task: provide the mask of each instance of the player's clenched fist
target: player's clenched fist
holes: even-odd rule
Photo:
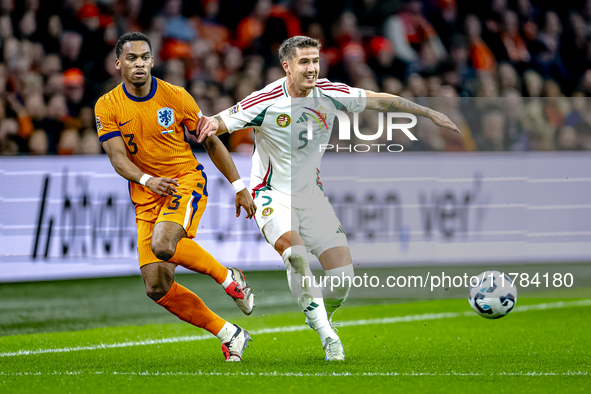
[[[247,219],[252,218],[256,212],[256,206],[250,194],[247,189],[243,189],[243,190],[237,193],[235,199],[236,213],[236,217],[240,217],[240,207],[244,208],[247,215]]]
[[[174,186],[179,186],[178,177],[173,179],[160,177],[152,177],[146,182],[146,186],[153,192],[165,197],[169,195],[172,195],[178,191]]]

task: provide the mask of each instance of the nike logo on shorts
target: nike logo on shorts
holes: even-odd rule
[[[176,212],[167,212],[162,214],[164,215],[162,216],[166,215],[173,214]]]

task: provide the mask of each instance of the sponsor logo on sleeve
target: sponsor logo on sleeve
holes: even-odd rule
[[[96,116],[95,118],[96,122],[97,131],[100,131],[103,127],[101,121],[100,116]]]
[[[240,110],[240,104],[237,104],[235,105],[229,109],[229,116],[231,116],[239,112]]]

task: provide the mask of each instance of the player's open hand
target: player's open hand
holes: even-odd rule
[[[245,211],[247,216],[245,217],[248,219],[252,218],[256,212],[256,206],[247,188],[237,193],[235,199],[236,213],[236,217],[240,217],[241,206]]]
[[[431,110],[430,111],[429,117],[435,125],[449,129],[459,134],[461,133],[458,127],[445,115],[437,111]]]
[[[177,191],[175,186],[179,186],[178,177],[173,179],[160,177],[152,177],[146,182],[146,186],[153,192],[158,194],[161,196],[165,197],[170,195],[174,195]]]
[[[218,129],[219,125],[218,120],[213,117],[202,116],[198,121],[196,133],[197,141],[201,143],[208,137],[215,135]]]

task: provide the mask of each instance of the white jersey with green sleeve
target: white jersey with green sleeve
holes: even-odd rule
[[[229,132],[251,127],[255,128],[255,148],[253,154],[250,187],[256,197],[259,190],[274,190],[291,197],[293,206],[302,207],[317,194],[325,195],[319,176],[321,159],[324,152],[320,144],[328,144],[336,115],[329,110],[339,110],[345,112],[362,112],[366,105],[366,94],[364,90],[350,87],[341,83],[333,83],[325,79],[318,80],[315,87],[306,98],[293,98],[288,94],[285,77],[253,93],[239,103],[219,114],[223,120]],[[309,120],[312,125],[312,140],[307,129]]]

